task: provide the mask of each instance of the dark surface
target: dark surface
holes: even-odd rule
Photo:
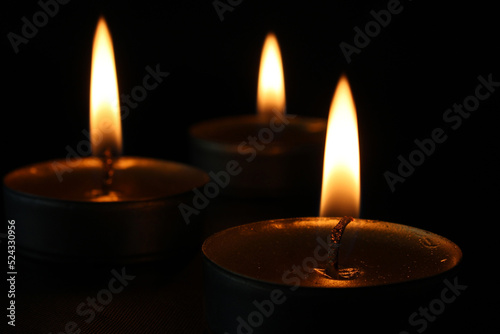
[[[1,9],[2,47],[2,175],[23,165],[69,156],[87,140],[91,44],[98,16],[104,13],[114,40],[120,93],[128,95],[137,91],[148,71],[146,67],[170,73],[140,101],[123,108],[124,153],[189,163],[188,126],[210,118],[254,112],[260,51],[267,31],[275,30],[283,56],[288,113],[325,118],[341,71],[348,75],[357,107],[361,147],[362,217],[400,223],[432,231],[456,242],[464,252],[463,266],[456,279],[468,288],[427,326],[426,333],[449,327],[451,333],[482,333],[497,327],[491,304],[498,300],[495,272],[498,241],[496,237],[498,188],[498,118],[500,87],[494,86],[489,96],[464,117],[445,122],[446,110],[474,95],[481,76],[500,83],[497,11],[493,4],[459,3],[448,5],[419,1],[401,1],[403,8],[348,64],[339,46],[342,41],[353,45],[356,25],[362,29],[373,18],[370,12],[387,8],[388,1],[291,2],[279,1],[243,1],[220,20],[211,2],[155,1],[72,1],[62,6],[16,54],[7,38],[9,32],[21,34],[24,16],[30,21],[41,6],[35,1],[8,2]],[[63,333],[68,322],[73,320],[84,333],[203,333],[201,254],[193,254],[173,254],[173,259],[185,265],[175,265],[169,262],[126,268],[126,272],[136,276],[88,325],[75,309],[109,285],[112,268],[121,271],[121,264],[98,269],[76,265],[72,268],[33,261],[16,256],[16,329],[20,333]],[[252,221],[298,215],[316,215],[318,196],[299,201],[286,200],[266,201],[213,200],[204,211],[206,236],[224,227]],[[397,173],[400,155],[406,159],[417,149],[416,140],[428,139],[435,128],[441,128],[447,137],[392,192],[383,174],[387,171]],[[6,239],[1,238],[1,258],[7,264]],[[3,283],[1,295],[5,297],[8,288]],[[403,329],[413,332],[420,327],[409,326]],[[65,332],[77,332],[71,323]],[[0,232],[7,231],[7,216]],[[8,321],[2,314],[2,327]],[[6,312],[6,298],[1,307]]]

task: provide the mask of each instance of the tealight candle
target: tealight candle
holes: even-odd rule
[[[187,224],[178,209],[179,203],[192,203],[192,189],[203,187],[209,180],[208,175],[199,169],[178,163],[147,158],[131,157],[121,157],[121,130],[117,83],[112,43],[105,21],[101,18],[98,24],[94,41],[91,83],[90,115],[93,157],[82,158],[78,161],[58,160],[38,163],[18,169],[5,176],[4,187],[6,215],[16,219],[16,241],[19,251],[34,257],[59,261],[120,262],[132,262],[171,257],[173,252],[193,246],[202,230],[198,221],[191,221]]]
[[[338,218],[294,218],[257,222],[234,227],[212,235],[203,243],[206,309],[208,325],[216,333],[269,333],[350,330],[355,333],[370,329],[403,329],[409,315],[434,294],[434,290],[460,261],[463,254],[456,244],[445,238],[417,228],[386,222],[356,219],[346,228],[341,244],[339,255],[339,269],[353,272],[352,278],[333,279],[321,272],[328,266],[329,238],[332,228],[338,223]]]
[[[192,159],[194,164],[207,172],[216,172],[226,170],[228,162],[241,168],[241,173],[233,177],[223,192],[228,195],[242,197],[276,197],[317,193],[321,183],[321,170],[326,130],[326,121],[320,118],[287,115],[285,111],[285,94],[283,72],[278,42],[274,34],[269,34],[265,42],[262,54],[258,89],[257,104],[258,114],[235,116],[206,121],[192,126],[190,130],[192,146]]]
[[[139,157],[121,157],[114,165],[114,179],[110,189],[110,195],[93,195],[102,188],[102,161],[97,158],[84,158],[60,183],[52,167],[54,162],[69,168],[65,160],[42,162],[14,170],[4,177],[4,191],[6,215],[16,219],[16,243],[19,251],[33,257],[68,262],[132,262],[167,258],[180,249],[186,249],[193,245],[201,231],[200,221],[194,218],[188,226],[178,210],[178,204],[192,202],[192,189],[203,186],[208,180],[208,176],[198,169],[178,163]]]
[[[417,228],[387,222],[348,218],[359,215],[360,181],[357,123],[353,99],[347,79],[343,76],[339,81],[330,112],[325,150],[323,185],[320,208],[321,217],[280,219],[264,221],[229,228],[207,238],[203,245],[207,322],[213,333],[306,333],[316,331],[365,333],[374,329],[390,332],[404,329],[410,314],[435,293],[439,284],[453,273],[463,256],[460,248],[448,239]],[[343,219],[333,217],[343,215]]]

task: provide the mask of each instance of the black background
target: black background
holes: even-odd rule
[[[278,37],[283,57],[288,113],[300,115],[326,117],[337,80],[343,71],[349,78],[357,107],[360,136],[363,218],[386,220],[423,228],[445,236],[456,242],[464,251],[464,265],[458,281],[469,287],[447,311],[447,319],[466,332],[482,332],[494,324],[490,303],[496,301],[497,211],[498,187],[497,166],[498,146],[497,125],[500,97],[499,86],[455,131],[442,119],[445,111],[474,93],[480,76],[500,83],[498,11],[491,5],[463,2],[438,5],[434,2],[401,0],[402,10],[348,63],[339,46],[342,41],[353,45],[356,25],[362,29],[373,19],[369,12],[387,8],[388,1],[320,1],[310,2],[272,1],[244,1],[225,12],[221,21],[211,1],[73,1],[59,7],[57,14],[15,53],[7,35],[12,32],[20,35],[24,16],[31,21],[41,6],[35,1],[10,2],[2,5],[2,110],[1,115],[2,175],[23,165],[67,156],[67,146],[74,148],[85,138],[81,131],[88,128],[88,104],[92,40],[98,17],[104,14],[113,37],[120,93],[130,94],[133,87],[142,84],[146,66],[158,67],[171,74],[137,106],[123,122],[124,154],[152,157],[189,163],[187,127],[200,121],[221,116],[255,112],[257,79],[261,48],[266,34],[272,30]],[[386,171],[397,173],[399,154],[407,158],[416,148],[415,139],[429,138],[432,130],[439,127],[445,131],[447,139],[392,192],[384,177]],[[40,325],[40,332],[63,330]],[[18,326],[31,320],[19,314]]]

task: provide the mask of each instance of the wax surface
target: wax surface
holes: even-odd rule
[[[208,175],[196,168],[178,163],[148,158],[132,157],[120,157],[113,165],[115,172],[110,190],[113,196],[109,196],[109,201],[113,202],[120,201],[131,201],[163,198],[185,193],[208,182]],[[99,158],[83,158],[78,162],[69,162],[65,160],[58,160],[39,163],[18,169],[8,174],[4,180],[5,186],[11,190],[28,195],[54,199],[77,201],[91,201],[94,193],[102,189],[102,184],[104,176],[103,163]]]
[[[457,245],[445,238],[427,231],[403,225],[378,221],[356,219],[348,225],[343,236],[339,256],[339,268],[355,268],[360,271],[359,277],[349,280],[336,280],[325,277],[312,268],[316,266],[320,269],[325,265],[326,244],[332,227],[338,222],[338,218],[295,218],[260,222],[234,227],[215,234],[206,240],[203,246],[203,252],[209,260],[231,273],[261,281],[284,285],[297,284],[307,287],[358,287],[384,285],[420,279],[437,275],[455,267],[460,261],[462,254]],[[319,242],[318,237],[325,242]]]

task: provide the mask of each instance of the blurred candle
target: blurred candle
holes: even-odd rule
[[[232,116],[198,123],[190,128],[192,155],[192,159],[195,165],[208,172],[216,172],[225,170],[228,162],[234,162],[241,167],[241,173],[231,178],[230,183],[223,190],[223,194],[236,197],[275,198],[297,196],[310,196],[318,193],[321,186],[321,172],[327,123],[324,119],[285,114],[286,106],[283,68],[279,46],[275,35],[271,32],[266,39],[262,51],[257,92],[257,114],[249,115]]]

